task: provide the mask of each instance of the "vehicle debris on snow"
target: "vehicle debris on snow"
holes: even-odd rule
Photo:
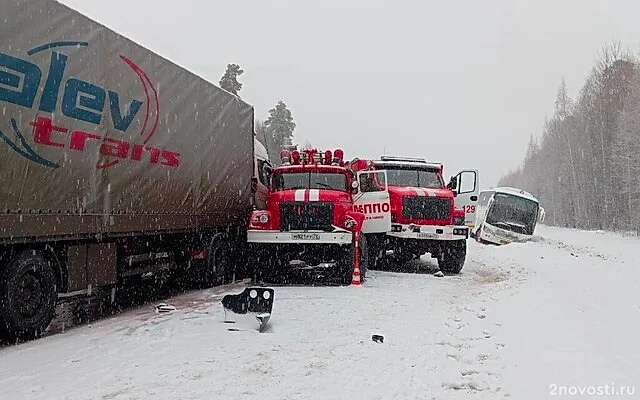
[[[225,316],[224,323],[230,324],[234,324],[234,327],[227,329],[231,331],[248,330],[251,326],[255,326],[255,322],[258,322],[257,330],[262,333],[266,328],[272,313],[274,297],[274,289],[262,287],[246,287],[241,293],[225,295],[221,301],[224,309]]]
[[[160,303],[155,306],[155,312],[158,313],[165,313],[173,311],[176,311],[176,307],[175,306],[164,303]]]

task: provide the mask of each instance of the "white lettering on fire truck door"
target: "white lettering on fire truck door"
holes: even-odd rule
[[[379,220],[385,218],[385,213],[390,213],[390,204],[387,202],[379,202],[377,203],[358,204],[353,206],[353,210],[360,212],[365,214],[365,220]]]
[[[387,175],[385,170],[378,170],[376,171],[359,171],[357,175],[360,189],[357,195],[354,196],[354,211],[359,211],[366,215],[362,230],[363,233],[380,233],[389,232],[391,228],[390,198],[387,186]]]

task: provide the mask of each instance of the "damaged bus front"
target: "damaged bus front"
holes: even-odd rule
[[[479,195],[475,226],[471,236],[481,243],[500,245],[508,244],[514,242],[525,242],[531,240],[538,222],[544,222],[544,210],[534,196],[524,190],[507,187],[501,187],[494,189],[482,191]]]

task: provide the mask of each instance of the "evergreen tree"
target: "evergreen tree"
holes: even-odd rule
[[[238,82],[238,77],[245,72],[236,64],[228,64],[225,72],[219,82],[221,88],[239,97],[239,92],[242,88],[242,83]]]
[[[294,132],[296,125],[293,121],[292,113],[291,112],[283,101],[279,101],[275,107],[269,110],[269,118],[265,121],[265,125],[274,142],[277,147],[277,153],[285,146],[292,145],[293,132]]]

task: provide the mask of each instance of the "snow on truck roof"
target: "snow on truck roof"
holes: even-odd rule
[[[503,186],[505,187],[499,187],[491,189],[480,191],[483,192],[494,192],[499,193],[510,194],[522,197],[534,201],[538,203],[537,198],[530,193],[521,189],[510,187]]]
[[[269,160],[268,152],[267,151],[264,145],[259,141],[255,135],[254,134],[254,139],[255,153],[257,158],[260,159],[265,160]]]
[[[402,157],[398,157],[392,156],[384,155],[380,157],[380,160],[372,160],[373,164],[377,166],[391,166],[408,167],[412,167],[431,168],[438,169],[442,168],[442,164],[438,162],[429,162],[423,158]]]

